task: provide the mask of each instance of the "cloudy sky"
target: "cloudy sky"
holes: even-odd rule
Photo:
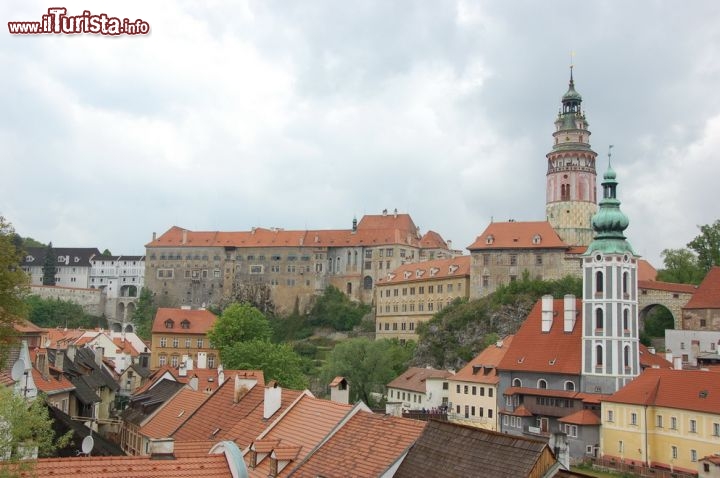
[[[46,2],[11,0],[0,3],[0,159],[0,211],[21,234],[60,246],[109,248],[115,254],[143,254],[145,242],[174,225],[196,230],[247,230],[253,226],[295,228],[350,228],[353,216],[395,209],[410,213],[422,231],[435,230],[464,249],[492,220],[544,220],[546,158],[561,95],[566,91],[571,50],[575,52],[575,81],[582,96],[602,177],[608,145],[613,143],[623,209],[630,218],[629,238],[637,251],[660,267],[662,249],[682,247],[698,233],[697,226],[720,218],[720,93],[720,2],[532,1],[207,1]],[[151,35],[108,37],[97,35],[12,36],[5,28],[6,21],[37,20],[52,6],[148,21]]]

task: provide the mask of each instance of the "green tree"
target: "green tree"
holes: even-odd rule
[[[145,340],[150,340],[153,321],[157,311],[158,306],[156,305],[151,291],[146,288],[142,288],[136,306],[131,319],[135,327],[135,333],[141,338]]]
[[[208,331],[208,337],[213,346],[222,352],[222,350],[239,342],[245,342],[258,339],[264,341],[268,341],[272,334],[272,330],[269,321],[259,310],[248,303],[233,303],[224,309],[223,313],[218,318],[210,331]]]
[[[664,262],[664,268],[657,272],[657,280],[667,282],[691,284],[699,284],[705,275],[703,270],[699,265],[697,256],[690,249],[664,249],[661,254]]]
[[[327,361],[321,371],[321,379],[328,384],[335,376],[344,376],[349,382],[352,401],[361,400],[370,406],[378,405],[372,394],[384,392],[386,384],[405,371],[414,353],[415,345],[413,341],[402,344],[396,340],[370,340],[366,338],[355,338],[337,344],[328,356]]]
[[[101,256],[106,257],[111,257],[112,255],[111,251],[110,250],[106,248],[101,254]]]
[[[26,314],[26,306],[23,299],[27,289],[28,278],[26,273],[21,269],[22,253],[16,246],[13,239],[14,231],[10,223],[0,216],[0,363],[4,362],[6,348],[14,339],[14,330],[13,325],[18,318]]]
[[[46,248],[45,255],[44,263],[42,269],[43,275],[42,280],[42,284],[46,286],[54,286],[56,283],[56,261],[57,259],[51,241]]]
[[[657,306],[648,312],[645,318],[644,325],[644,332],[650,337],[665,337],[665,329],[674,329],[675,326],[674,319],[671,312],[666,308],[662,306]]]
[[[232,369],[263,370],[266,382],[272,379],[277,381],[282,387],[299,390],[307,388],[307,379],[303,373],[302,359],[289,345],[272,343],[266,340],[254,339],[255,340],[237,342],[220,349],[220,357],[225,368]]]
[[[701,232],[697,237],[686,245],[697,254],[698,264],[705,273],[710,270],[713,266],[720,265],[720,220],[716,220],[712,225],[707,225],[699,226]]]
[[[348,331],[352,329],[361,322],[363,316],[370,311],[370,306],[351,301],[348,296],[333,286],[328,286],[320,297],[318,297],[308,315],[309,321],[311,325],[323,327],[331,327],[339,331]]]
[[[34,324],[38,326],[52,328],[56,327],[81,328],[94,328],[100,325],[100,317],[90,315],[86,313],[80,305],[72,302],[58,299],[46,298],[42,298],[36,295],[30,295],[24,300],[28,307],[28,319]]]

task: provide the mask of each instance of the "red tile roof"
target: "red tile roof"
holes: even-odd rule
[[[121,353],[119,352],[125,353],[133,357],[138,357],[139,353],[131,343],[127,340],[123,341],[122,337],[116,337],[112,339],[117,348],[116,352]]]
[[[638,281],[648,280],[653,281],[657,278],[657,271],[647,260],[643,259],[638,259]]]
[[[490,223],[483,233],[477,237],[474,243],[466,248],[472,251],[479,250],[506,249],[568,249],[568,245],[564,243],[557,233],[547,221],[535,222],[513,222],[496,222]],[[534,244],[534,237],[539,237],[540,241]]]
[[[408,283],[418,281],[425,281],[433,279],[445,279],[455,277],[469,277],[470,273],[470,256],[458,256],[450,259],[441,259],[421,262],[405,264],[390,272],[386,276],[378,278],[377,285],[382,285],[404,283]]]
[[[640,290],[653,290],[669,292],[691,294],[696,293],[698,286],[687,284],[672,283],[652,280],[638,280],[638,286]]]
[[[142,426],[139,433],[149,438],[166,438],[171,436],[173,432],[187,420],[192,414],[209,396],[202,391],[195,391],[189,388],[183,388],[170,399],[153,415],[151,419]]]
[[[212,392],[216,390],[220,384],[219,381],[219,369],[204,369],[196,368],[192,370],[188,370],[186,376],[180,376],[178,369],[169,365],[165,365],[151,373],[146,383],[137,389],[134,394],[140,394],[150,389],[157,383],[165,378],[177,381],[178,383],[188,384],[193,377],[198,377],[198,390],[205,392]],[[262,370],[224,370],[225,381],[237,375],[242,378],[256,379],[260,385],[264,385],[264,375]]]
[[[658,369],[651,368],[643,371],[640,376],[605,400],[605,402],[644,405],[702,412],[720,414],[720,373],[714,371]]]
[[[685,306],[684,309],[720,309],[720,267],[716,266],[710,269],[692,297]]]
[[[453,377],[453,373],[446,370],[439,370],[430,368],[410,367],[409,369],[389,383],[386,387],[397,389],[421,393],[425,393],[426,389],[426,380],[434,378],[439,379],[444,379],[449,377]]]
[[[335,387],[341,384],[345,379],[345,378],[341,376],[338,376],[334,378],[329,385],[331,387]]]
[[[258,437],[257,441],[279,440],[278,445],[284,448],[294,446],[301,447],[296,460],[303,460],[353,408],[353,406],[315,398],[304,394],[272,427]],[[268,477],[270,461],[266,459],[250,470],[250,477]],[[287,476],[296,464],[292,464],[282,471],[278,476]],[[249,454],[245,457],[249,459]]]
[[[133,456],[113,457],[97,456],[65,458],[51,458],[39,459],[31,470],[19,472],[18,477],[51,476],[55,478],[75,478],[82,476],[97,478],[180,478],[199,476],[204,478],[231,477],[231,472],[225,454],[211,455],[200,456],[167,460],[158,460],[152,459],[148,456],[138,457]]]
[[[601,421],[598,415],[587,409],[583,409],[558,419],[559,422],[580,425],[600,425]]]
[[[524,406],[526,405],[519,405],[519,406],[515,408],[512,412],[505,410],[502,411],[503,414],[518,416],[527,417],[535,416]]]
[[[514,337],[511,335],[506,337],[499,342],[501,345],[496,344],[490,345],[475,357],[456,373],[452,380],[459,381],[488,384],[497,384],[499,381],[499,376],[497,370],[497,366],[509,348]]]
[[[229,232],[215,231],[191,231],[175,226],[146,245],[146,247],[182,246],[187,247],[229,246],[238,247],[299,247],[303,246],[316,247],[374,245],[393,244],[404,244],[420,247],[420,238],[417,228],[408,214],[365,215],[358,224],[357,230],[348,229],[334,230],[294,230],[255,228],[250,231]]]
[[[440,234],[434,231],[430,230],[421,238],[420,242],[420,246],[425,249],[434,249],[438,248],[441,249],[445,249],[448,247],[446,241],[442,238]]]
[[[192,310],[176,308],[158,308],[153,322],[152,333],[192,334],[198,334],[205,335],[214,324],[217,318],[213,313],[207,310]],[[165,323],[168,320],[173,320],[173,325],[172,329],[167,329]],[[188,328],[183,328],[181,324],[187,320],[188,322]]]
[[[20,319],[13,323],[13,328],[18,332],[26,334],[29,333],[45,333],[47,330],[34,324],[26,319]]]
[[[582,315],[581,317],[582,304],[581,300],[576,299],[575,308],[577,312],[575,325],[572,331],[568,333],[564,332],[564,299],[553,300],[553,310],[559,312],[555,315],[550,331],[546,333],[541,332],[541,299],[537,302],[515,335],[511,345],[498,365],[498,369],[503,370],[526,371],[580,375],[581,369]]]
[[[38,390],[48,395],[51,395],[75,390],[75,386],[62,374],[60,374],[58,379],[53,376],[49,375],[46,380],[38,370],[33,367],[32,370],[32,376]]]
[[[646,346],[640,343],[639,346],[640,362],[641,368],[672,368],[672,363],[668,361],[660,355],[650,352]]]
[[[370,413],[371,412],[359,411],[354,415],[336,432],[289,475],[295,478],[314,478],[318,476],[346,476],[351,469],[353,476],[379,476],[404,453],[421,434],[427,422]]]

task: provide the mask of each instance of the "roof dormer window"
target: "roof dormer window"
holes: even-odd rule
[[[174,326],[174,322],[172,319],[168,319],[164,322],[165,328],[170,329],[172,329]]]
[[[535,234],[532,239],[532,244],[537,245],[539,245],[541,242],[541,237],[539,234]]]
[[[453,274],[458,270],[459,266],[454,264],[449,266],[449,274]]]
[[[184,329],[189,329],[190,327],[190,322],[186,319],[184,319],[181,323],[181,328]]]
[[[494,242],[494,236],[492,235],[488,235],[486,239],[486,244],[488,245],[492,245]]]
[[[430,270],[430,274],[431,276],[435,276],[439,271],[439,269],[435,267],[431,267]]]

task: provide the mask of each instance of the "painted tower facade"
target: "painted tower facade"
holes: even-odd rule
[[[609,165],[602,183],[603,195],[598,212],[592,217],[592,226],[596,235],[583,257],[583,322],[582,357],[583,391],[594,393],[613,393],[628,383],[640,373],[637,256],[623,234],[630,221],[620,209],[620,202],[617,198],[617,182],[615,173]]]
[[[552,226],[566,243],[573,246],[588,246],[593,238],[591,219],[597,209],[595,160],[597,155],[591,148],[589,143],[590,131],[581,105],[582,97],[575,89],[571,66],[569,89],[563,96],[561,109],[555,122],[554,143],[552,150],[546,155],[548,162],[546,189],[546,217]]]

